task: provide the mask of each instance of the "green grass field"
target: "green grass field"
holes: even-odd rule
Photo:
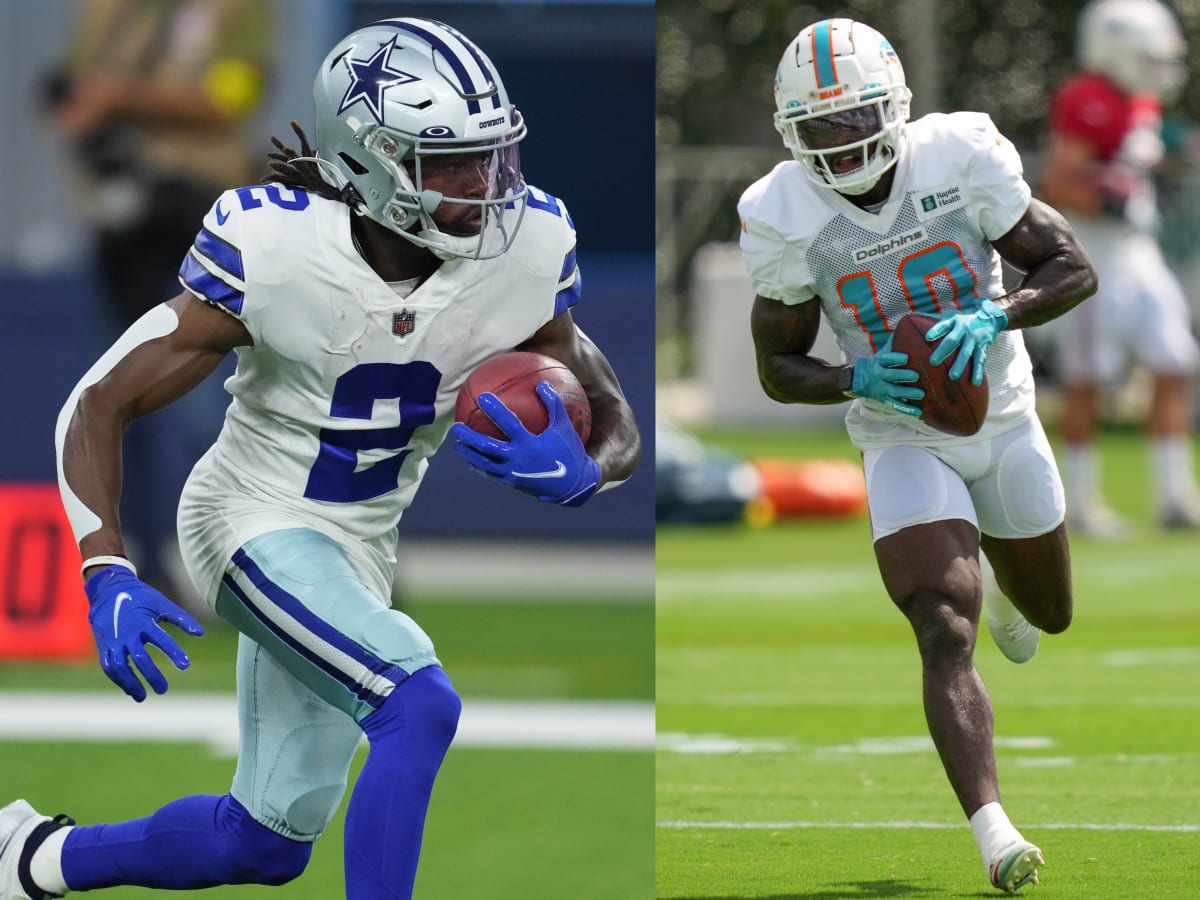
[[[919,665],[909,627],[881,590],[865,518],[784,523],[760,530],[743,527],[659,531],[657,546],[657,896],[661,898],[757,898],[976,897],[1001,896],[987,886],[975,846],[930,742],[921,709]],[[1037,658],[1023,667],[1005,661],[985,634],[981,636],[976,661],[993,699],[1002,793],[1010,817],[1047,855],[1041,885],[1022,894],[1074,900],[1200,898],[1200,536],[1161,533],[1145,524],[1126,543],[1073,542],[1077,618],[1068,633],[1044,639]],[[1149,520],[1143,445],[1134,433],[1111,433],[1103,444],[1108,497],[1117,509],[1143,523]],[[748,455],[856,458],[843,433],[706,435],[711,441]]]
[[[435,788],[415,896],[469,900],[508,898],[620,900],[651,895],[653,880],[653,758],[650,751],[527,750],[452,747]],[[404,606],[436,640],[440,657],[464,698],[506,699],[651,700],[653,689],[653,609],[648,596],[640,602],[603,603],[585,599],[567,603],[448,600]],[[22,795],[47,815],[66,811],[83,823],[141,817],[177,795],[226,792],[235,761],[200,745],[181,743],[127,744],[6,741],[0,725],[0,803]],[[329,900],[343,896],[341,833],[345,807],[316,846],[310,866],[300,879],[282,888],[234,887],[204,892],[175,892],[161,896],[229,898],[233,900]],[[172,692],[233,691],[234,634],[218,625],[201,641],[188,644],[193,669],[169,677]],[[115,692],[97,667],[0,665],[0,691],[56,690]],[[117,900],[161,895],[144,889],[124,888],[102,892]],[[153,717],[153,695],[143,711]],[[360,751],[355,773],[365,757]]]

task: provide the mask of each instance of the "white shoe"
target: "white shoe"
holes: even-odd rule
[[[1103,504],[1093,504],[1082,508],[1068,509],[1067,521],[1068,531],[1071,535],[1099,540],[1116,541],[1127,539],[1131,536],[1132,529],[1128,521]]]
[[[1193,530],[1200,529],[1200,504],[1195,497],[1187,496],[1161,508],[1158,515],[1159,524],[1162,528],[1170,530]]]
[[[1006,658],[1016,663],[1025,663],[1035,655],[1040,641],[1040,630],[1028,622],[1007,597],[998,592],[986,592],[984,597],[987,608],[987,616],[988,628],[997,646]]]
[[[993,887],[1010,894],[1015,894],[1020,887],[1031,884],[1036,886],[1039,882],[1037,866],[1046,865],[1042,853],[1038,847],[1031,843],[1022,840],[1011,845],[993,859],[988,866],[989,880]]]
[[[25,800],[17,800],[0,809],[0,899],[5,900],[44,900],[51,895],[35,888],[32,892],[23,885],[20,876],[20,859],[27,840],[39,825],[57,820],[38,814]]]

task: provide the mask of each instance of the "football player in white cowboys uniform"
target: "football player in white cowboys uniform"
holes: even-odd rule
[[[863,451],[875,552],[885,587],[914,629],[923,665],[925,710],[932,737],[976,838],[990,883],[1009,892],[1035,880],[1042,853],[1013,827],[1000,805],[992,742],[992,710],[972,658],[982,599],[979,550],[984,550],[1006,595],[989,604],[989,624],[1002,651],[1017,662],[1032,657],[1041,629],[1060,633],[1071,621],[1072,599],[1062,485],[1035,411],[1031,366],[1018,330],[1058,316],[1096,290],[1094,271],[1061,215],[1031,198],[1018,154],[984,113],[936,114],[908,123],[910,95],[900,62],[888,40],[868,25],[835,18],[805,28],[785,51],[776,76],[776,125],[793,156],[747,190],[739,203],[744,258],[757,293],[751,317],[760,377],[766,393],[780,402],[835,403],[853,399],[845,420],[852,440]],[[910,402],[923,396],[905,355],[890,351],[890,334],[901,317],[913,311],[943,316],[927,335],[940,341],[932,359],[991,387],[989,415],[980,433],[968,438],[951,437],[923,425]],[[823,312],[846,359],[832,364],[810,356]],[[1001,258],[1026,273],[1017,291],[1003,294]]]
[[[562,202],[522,182],[516,147],[527,131],[487,56],[461,33],[434,21],[393,18],[354,32],[334,47],[315,79],[317,160],[300,132],[302,159],[278,142],[272,182],[227,192],[213,205],[180,272],[184,293],[145,316],[86,374],[62,410],[57,435],[62,494],[82,551],[92,622],[105,673],[137,701],[147,696],[133,666],[159,694],[167,687],[144,647],[154,643],[181,669],[188,658],[159,622],[199,635],[202,628],[183,609],[138,580],[133,563],[124,558],[118,519],[121,433],[130,419],[162,407],[194,387],[232,349],[239,358],[227,387],[233,397],[220,437],[193,470],[179,509],[180,536],[189,573],[215,612],[241,630],[238,667],[241,750],[230,794],[181,798],[140,821],[82,827],[38,815],[22,800],[0,810],[0,897],[37,898],[124,884],[179,890],[243,882],[281,884],[297,877],[344,794],[350,762],[364,733],[371,749],[349,803],[345,837],[347,898],[410,897],[430,791],[457,724],[461,703],[420,626],[389,606],[397,522],[451,425],[455,395],[471,369],[490,355],[515,347],[546,353],[566,363],[585,384],[595,420],[585,449],[553,390],[538,387],[552,420],[544,434],[532,435],[490,394],[480,401],[510,438],[502,442],[455,425],[455,446],[479,472],[549,502],[575,506],[630,475],[640,451],[630,409],[603,354],[573,325],[570,309],[581,293],[572,224]]]

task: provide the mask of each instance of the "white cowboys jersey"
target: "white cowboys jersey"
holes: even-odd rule
[[[986,113],[931,114],[908,124],[891,194],[877,214],[862,210],[837,193],[814,184],[795,161],[784,162],[745,191],[737,207],[742,223],[741,250],[757,295],[795,305],[817,298],[848,364],[882,349],[899,319],[912,311],[933,315],[977,307],[982,300],[1003,295],[1002,262],[989,241],[1007,233],[1027,210],[1031,195],[1016,148],[999,133]],[[1033,408],[1032,368],[1020,332],[1004,331],[988,350],[989,416],[980,437],[996,433]],[[957,440],[877,402],[854,400],[847,415],[847,428],[855,443],[908,442],[918,433],[924,441]]]
[[[347,205],[270,183],[227,191],[214,203],[180,271],[185,289],[243,322],[255,344],[237,350],[237,371],[225,384],[233,399],[216,443],[197,465],[184,492],[179,517],[185,558],[198,583],[213,583],[232,553],[252,536],[280,528],[307,527],[323,531],[355,551],[366,544],[366,565],[389,587],[397,521],[415,494],[429,461],[452,425],[455,397],[471,370],[489,356],[518,345],[578,300],[582,283],[576,266],[574,229],[562,202],[533,188],[518,235],[507,253],[490,260],[450,260],[403,300],[365,263],[353,244]]]

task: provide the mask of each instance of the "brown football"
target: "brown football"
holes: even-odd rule
[[[508,438],[477,404],[479,393],[491,392],[511,410],[530,432],[539,434],[547,428],[549,419],[544,403],[534,389],[540,381],[548,381],[561,397],[573,427],[585,444],[590,436],[591,424],[591,409],[585,390],[573,372],[558,360],[533,352],[513,351],[496,355],[486,360],[473,370],[458,394],[455,409],[455,419],[482,433],[501,439]]]
[[[933,316],[914,313],[901,318],[894,330],[891,346],[893,350],[908,354],[907,366],[918,373],[918,384],[926,393],[921,401],[911,401],[922,409],[921,420],[935,429],[954,435],[967,436],[978,433],[987,415],[989,392],[986,373],[982,385],[972,384],[970,365],[959,379],[953,381],[948,375],[957,354],[953,354],[936,367],[930,363],[930,358],[938,343],[927,341],[924,335],[939,320]]]

